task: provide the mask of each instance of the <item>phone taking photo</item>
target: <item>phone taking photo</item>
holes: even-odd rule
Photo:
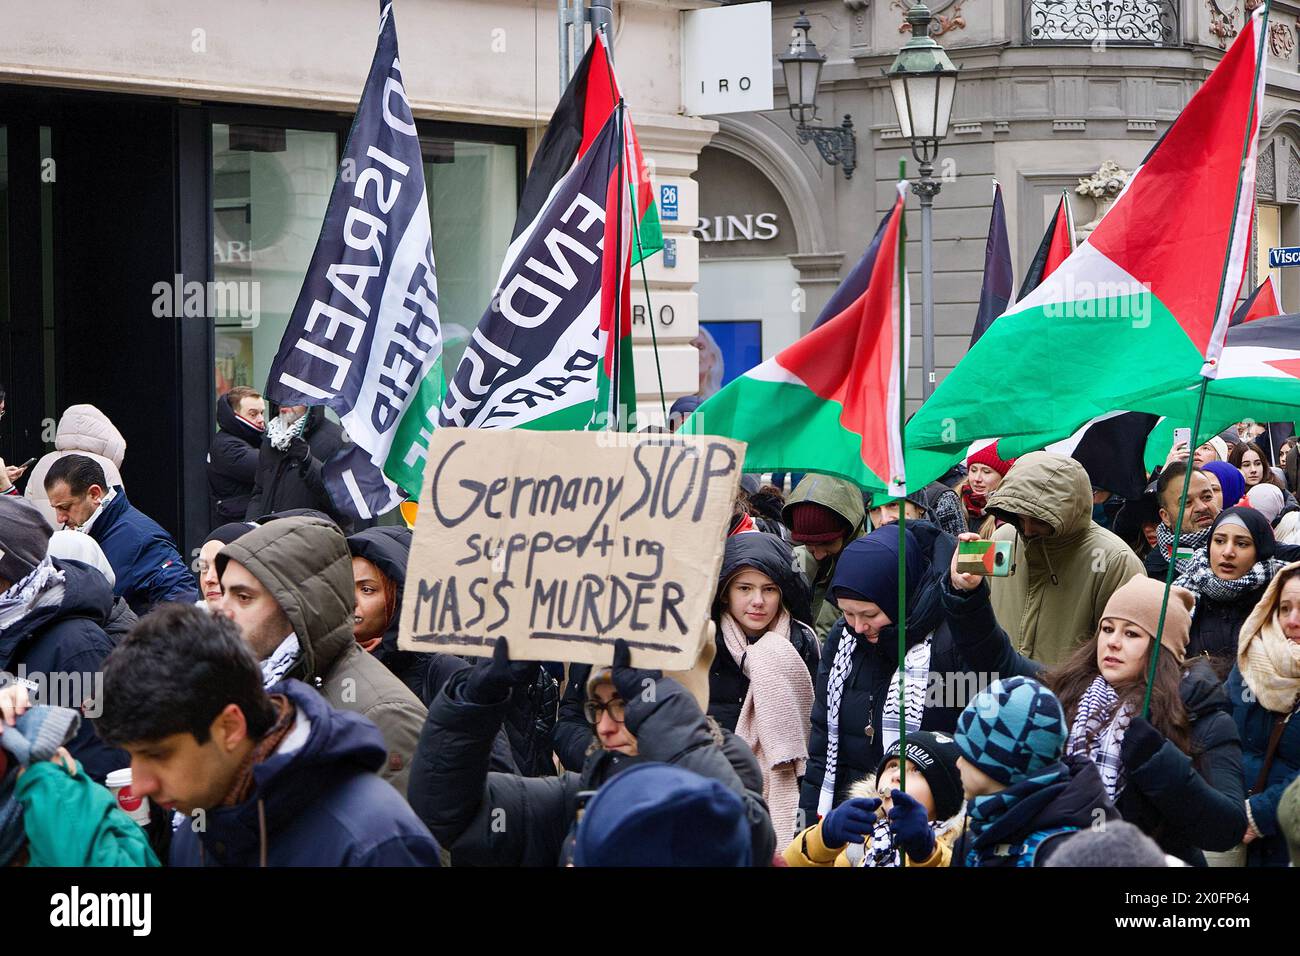
[[[1175,428],[1173,434],[1173,442],[1176,447],[1180,442],[1186,445],[1190,448],[1191,431],[1190,427],[1184,427],[1182,428]]]

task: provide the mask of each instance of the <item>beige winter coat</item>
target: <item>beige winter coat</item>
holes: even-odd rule
[[[1058,665],[1081,644],[1094,637],[1100,617],[1112,593],[1130,578],[1145,573],[1141,560],[1119,537],[1091,521],[1092,489],[1086,470],[1076,460],[1045,452],[1022,455],[987,501],[986,510],[1006,520],[1011,513],[1031,516],[1051,525],[1052,534],[1025,542],[1011,523],[998,528],[992,538],[1015,542],[1015,568],[1011,577],[989,577],[994,613],[1019,653],[1046,666]]]
[[[54,529],[59,528],[54,510],[50,507],[44,484],[44,478],[55,461],[70,454],[81,454],[93,459],[103,468],[109,486],[125,486],[120,471],[126,448],[126,441],[120,432],[101,410],[92,405],[82,404],[67,407],[58,424],[55,439],[55,451],[44,455],[33,467],[27,476],[24,496],[46,519]]]

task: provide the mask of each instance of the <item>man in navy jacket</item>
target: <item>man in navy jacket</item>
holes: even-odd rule
[[[378,728],[358,714],[334,710],[318,692],[296,680],[286,680],[264,691],[261,670],[231,621],[194,606],[168,606],[143,619],[109,657],[104,670],[104,706],[95,726],[101,737],[130,753],[133,792],[192,818],[174,833],[170,854],[171,866],[439,866],[439,846],[399,793],[376,774],[388,755]]]
[[[197,582],[171,539],[162,527],[130,504],[121,485],[110,489],[101,466],[90,457],[74,454],[58,459],[47,472],[44,483],[50,503],[60,524],[89,534],[100,546],[113,569],[116,580],[113,593],[125,598],[133,611],[141,617],[163,601],[194,603],[200,599]]]

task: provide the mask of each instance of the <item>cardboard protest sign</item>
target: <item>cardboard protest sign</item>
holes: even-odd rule
[[[404,592],[399,648],[490,657],[497,636],[507,636],[512,659],[609,663],[616,638],[628,640],[637,667],[688,670],[695,664],[705,633],[744,455],[744,443],[711,436],[439,428],[430,443]]]

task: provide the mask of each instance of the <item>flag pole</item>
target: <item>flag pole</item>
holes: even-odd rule
[[[623,120],[624,104],[620,95],[619,102],[615,107],[619,157],[619,167],[615,206],[616,225],[615,232],[619,246],[614,253],[616,260],[614,279],[614,319],[610,333],[614,360],[610,381],[610,404],[612,413],[608,427],[612,431],[620,431],[623,406],[623,188],[624,183],[623,174]]]
[[[1149,716],[1152,692],[1156,674],[1168,604],[1176,572],[1178,549],[1194,460],[1194,449],[1198,447],[1204,407],[1210,378],[1202,372],[1197,404],[1188,450],[1188,467],[1184,472],[1160,612],[1153,644],[1142,713],[1143,720]],[[1229,232],[1229,247],[1225,254],[1215,309],[1212,317],[1213,323],[1217,323],[1226,290],[1236,212],[1240,204],[1244,170],[1251,144],[1260,73],[1266,60],[1264,45],[1272,0],[1265,0],[1259,30],[1257,57],[1246,124],[1246,135],[1244,139],[1233,210],[1234,222]]]
[[[661,364],[654,319],[640,233],[637,205],[634,201],[632,215],[633,231],[646,300],[647,322],[650,328],[657,375],[660,401],[663,414],[665,427],[669,427]],[[605,42],[607,75],[611,96],[617,90],[612,71],[612,50],[604,23],[598,29],[599,38],[596,42]],[[625,162],[623,155],[624,144],[620,143],[620,163]],[[626,136],[620,120],[620,136]],[[619,104],[622,109],[623,100],[620,95]]]
[[[899,501],[898,519],[899,551],[898,586],[898,675],[899,715],[899,789],[906,792],[906,748],[907,718],[905,684],[906,674],[906,497]],[[906,235],[905,214],[900,216],[897,253],[899,310],[898,333],[898,389],[899,435],[903,436],[906,422],[906,343],[904,336],[906,299],[905,294],[905,245]],[[899,180],[906,179],[906,159],[899,158]],[[900,848],[900,866],[907,867],[906,852]]]

